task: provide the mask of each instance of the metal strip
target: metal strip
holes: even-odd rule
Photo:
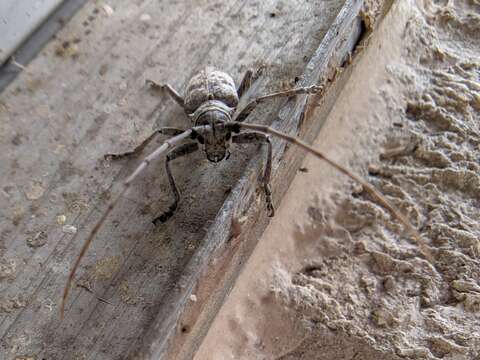
[[[13,79],[23,70],[23,66],[29,63],[51,38],[56,33],[60,30],[63,26],[88,0],[43,0],[32,5],[32,0],[24,0],[20,1],[10,0],[5,2],[0,1],[0,65],[0,89],[0,93],[4,90]]]

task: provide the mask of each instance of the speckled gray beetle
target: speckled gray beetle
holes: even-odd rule
[[[160,133],[171,137],[142,161],[135,171],[124,181],[121,188],[90,232],[71,270],[63,295],[60,310],[63,319],[66,300],[77,269],[90,244],[106,219],[121,198],[125,195],[134,179],[155,159],[168,150],[165,166],[170,185],[174,196],[174,201],[165,212],[153,220],[155,225],[166,222],[174,213],[177,208],[180,196],[170,169],[169,161],[194,152],[202,145],[208,160],[215,163],[229,157],[229,146],[231,142],[240,144],[253,143],[267,144],[267,160],[262,180],[269,217],[274,215],[270,182],[272,163],[272,146],[268,134],[273,135],[300,147],[326,162],[362,185],[363,189],[393,214],[409,231],[418,241],[425,256],[430,257],[428,250],[423,243],[419,234],[409,221],[371,185],[360,177],[344,167],[336,163],[298,138],[285,134],[267,126],[243,123],[259,102],[278,97],[290,97],[299,94],[312,94],[321,90],[320,86],[301,87],[265,95],[251,100],[242,110],[236,111],[239,100],[246,92],[257,75],[249,69],[237,89],[232,78],[225,73],[208,67],[193,77],[186,86],[184,98],[168,84],[160,85],[150,80],[146,82],[153,88],[164,90],[182,107],[193,122],[193,127],[187,130],[168,127],[158,129],[132,151],[120,154],[107,154],[105,159],[116,159],[131,155],[138,155]],[[241,133],[242,129],[254,130]],[[185,140],[191,140],[181,144]]]
[[[166,90],[175,101],[183,108],[195,127],[210,126],[209,130],[195,130],[191,138],[197,140],[177,146],[166,155],[166,171],[174,197],[174,201],[164,213],[152,220],[157,225],[166,221],[174,214],[180,199],[180,195],[171,172],[169,163],[176,158],[190,154],[198,150],[201,144],[208,160],[215,163],[229,158],[230,152],[229,148],[231,143],[267,144],[267,158],[265,170],[262,180],[266,201],[269,216],[274,216],[270,183],[272,160],[272,146],[268,135],[257,131],[234,134],[236,129],[230,123],[234,121],[241,122],[247,117],[258,103],[268,98],[291,96],[302,93],[314,93],[322,89],[318,86],[303,87],[271,94],[257,98],[251,102],[235,116],[236,111],[239,100],[246,92],[257,75],[251,70],[247,71],[237,90],[232,78],[226,73],[207,67],[191,78],[186,87],[184,98],[169,85],[160,85],[150,80],[146,82],[153,88]],[[117,159],[128,155],[137,154],[158,134],[175,136],[186,131],[175,128],[160,128],[135,149],[131,152],[120,154],[106,154],[107,159]]]

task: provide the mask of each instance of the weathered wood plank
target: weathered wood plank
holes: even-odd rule
[[[208,241],[195,254],[185,270],[180,287],[180,291],[171,295],[165,302],[172,308],[169,313],[160,313],[144,341],[144,348],[138,353],[141,359],[173,358],[178,359],[192,359],[216,314],[233,285],[239,273],[249,257],[268,222],[264,209],[264,204],[258,200],[256,183],[262,170],[262,154],[256,154],[246,168],[243,176],[236,185],[218,213],[215,223],[211,225],[206,237]],[[272,125],[279,130],[300,136],[308,141],[313,141],[322,126],[322,122],[313,122],[309,114],[315,107],[318,115],[327,115],[348,78],[349,72],[337,79],[337,71],[343,69],[360,38],[363,28],[362,21],[359,14],[363,1],[346,1],[338,15],[304,69],[299,85],[324,84],[326,91],[308,101],[306,95],[286,102],[273,119]],[[291,148],[281,141],[274,139],[274,173],[273,188],[276,195],[281,198],[295,175],[305,154],[297,148]],[[232,238],[232,220],[246,216],[249,220],[242,226],[243,232],[239,237]],[[249,118],[249,122],[262,122],[261,115],[253,113]],[[193,294],[195,301],[191,301]]]
[[[154,164],[134,186],[95,241],[79,274],[108,305],[80,287],[74,288],[67,309],[66,320],[59,322],[58,305],[72,259],[76,256],[87,231],[105,208],[112,184],[125,177],[136,166],[136,160],[109,164],[101,160],[104,153],[123,150],[136,144],[158,125],[190,126],[181,110],[169,98],[154,96],[143,86],[146,78],[170,82],[180,90],[191,75],[206,65],[214,65],[233,75],[238,81],[247,67],[266,65],[264,75],[253,87],[250,95],[282,87],[304,73],[306,64],[313,56],[342,4],[333,0],[275,2],[199,0],[191,1],[118,0],[113,3],[113,15],[94,2],[88,3],[13,83],[0,96],[0,169],[2,205],[0,209],[0,352],[7,358],[24,355],[50,359],[122,359],[153,341],[153,350],[165,355],[166,347],[159,346],[157,341],[175,334],[176,318],[168,318],[173,311],[178,317],[193,284],[192,270],[216,248],[224,246],[233,209],[239,216],[254,199],[258,157],[251,159],[258,149],[237,149],[228,162],[211,167],[200,153],[175,162],[174,171],[182,192],[181,208],[172,221],[155,230],[149,221],[169,203],[170,197],[162,163]],[[252,120],[271,124],[285,100],[259,107]],[[277,172],[296,163],[280,163],[284,145],[275,143]],[[287,177],[275,179],[278,199],[289,181]],[[266,224],[262,202],[259,209],[258,232]],[[74,235],[64,225],[74,225],[78,230]],[[240,248],[239,257],[245,259],[249,252]],[[58,224],[59,214],[66,217],[65,224]],[[243,194],[250,198],[233,205]],[[166,319],[162,332],[154,332]]]

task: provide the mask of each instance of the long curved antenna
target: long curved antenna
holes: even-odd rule
[[[361,177],[352,172],[346,168],[329,159],[322,153],[298,138],[289,135],[276,130],[268,126],[254,124],[250,124],[238,122],[232,122],[231,124],[240,128],[255,130],[273,135],[298,146],[317,157],[323,160],[333,167],[352,179],[361,184],[366,191],[371,195],[383,206],[390,211],[390,213],[406,227],[411,235],[415,238],[417,245],[419,246],[422,253],[429,261],[433,262],[433,256],[417,230],[404,215],[369,183]]]
[[[140,164],[125,181],[124,181],[118,194],[109,204],[106,210],[90,232],[82,247],[80,253],[75,261],[70,273],[64,290],[60,308],[60,316],[62,320],[64,316],[65,305],[76,271],[81,261],[96,235],[99,230],[120,199],[126,194],[131,184],[134,180],[142,171],[146,169],[151,162],[169,149],[185,139],[192,136],[193,133],[197,131],[208,130],[209,126],[200,126],[189,129],[180,134],[169,139],[143,160]]]

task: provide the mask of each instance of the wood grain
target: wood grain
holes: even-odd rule
[[[256,147],[237,147],[229,161],[215,166],[208,163],[202,153],[175,162],[173,168],[182,196],[179,212],[164,226],[155,229],[150,221],[169,204],[170,198],[162,161],[155,164],[133,185],[130,194],[121,202],[85,257],[78,279],[96,294],[74,286],[63,323],[58,317],[58,306],[69,268],[91,226],[105,208],[114,184],[126,177],[140,159],[108,164],[102,160],[103,154],[131,149],[158,126],[190,127],[181,109],[166,96],[152,94],[144,84],[147,78],[170,83],[181,91],[192,74],[208,64],[231,73],[238,83],[245,69],[265,66],[265,71],[249,93],[249,97],[293,85],[325,82],[328,89],[322,96],[307,103],[306,97],[263,104],[246,121],[274,125],[279,129],[313,139],[322,124],[309,122],[308,106],[318,106],[327,114],[342,84],[328,81],[353,47],[360,31],[358,12],[362,1],[349,0],[344,3],[330,0],[276,2],[199,0],[191,1],[118,0],[112,3],[113,14],[90,1],[10,86],[0,96],[0,198],[0,353],[8,359],[18,356],[35,356],[39,359],[71,359],[190,358],[267,223],[263,201],[256,190],[265,151]],[[274,193],[278,204],[304,154],[274,140]],[[249,218],[245,232],[234,239],[230,238],[232,216]],[[189,300],[195,293],[197,302]]]

